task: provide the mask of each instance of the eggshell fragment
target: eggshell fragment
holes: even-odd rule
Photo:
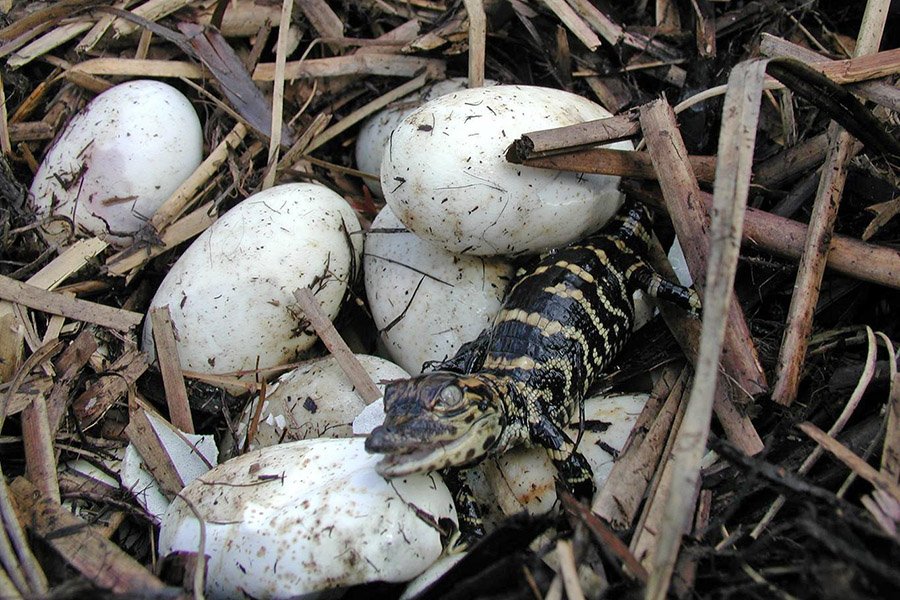
[[[481,331],[490,325],[501,304],[513,272],[511,262],[501,258],[454,255],[406,230],[389,208],[385,207],[376,218],[367,236],[364,264],[365,287],[373,317],[391,358],[410,373],[420,373],[425,362],[442,360],[453,355],[462,344],[476,338]]]
[[[159,542],[161,557],[174,552],[203,552],[209,557],[206,590],[211,598],[287,598],[376,580],[395,582],[410,580],[438,559],[442,551],[442,541],[433,524],[457,518],[451,495],[438,476],[418,475],[386,481],[373,470],[379,457],[365,452],[362,438],[307,440],[263,448],[228,461],[188,485],[170,507],[163,522]],[[205,548],[199,549],[199,522],[187,502],[194,506],[205,526]]]
[[[334,319],[361,253],[362,237],[355,212],[341,197],[324,186],[306,183],[294,183],[274,187],[249,197],[229,211],[193,242],[168,273],[152,300],[150,308],[168,305],[176,332],[182,368],[207,373],[255,369],[288,363],[313,344],[316,338],[304,322],[304,317],[297,307],[292,293],[298,288],[311,287],[322,311]],[[144,351],[153,351],[150,319],[146,319],[143,340]]]
[[[526,510],[534,515],[550,511],[556,501],[555,483],[556,471],[544,449],[533,447],[515,449],[494,460],[486,461],[483,467],[489,483],[503,512],[510,515]],[[585,429],[578,449],[592,466],[595,486],[599,489],[605,482],[613,466],[614,458],[606,449],[621,450],[648,398],[646,394],[613,396],[595,396],[585,401]],[[571,440],[578,437],[578,423],[574,422],[565,429]]]
[[[393,131],[382,165],[381,181],[387,203],[406,226],[421,237],[441,245],[450,252],[486,255],[532,252],[564,245],[598,229],[613,216],[622,203],[617,177],[552,171],[512,164],[504,159],[508,146],[523,133],[559,127],[609,117],[611,113],[585,98],[559,90],[527,86],[497,86],[456,91],[428,102],[406,117]],[[609,147],[631,149],[631,142],[620,142]]]
[[[198,166],[201,160],[203,139],[199,119],[189,101],[175,88],[157,81],[139,80],[118,85],[99,95],[71,120],[46,155],[34,178],[30,192],[30,204],[40,219],[47,219],[41,230],[50,241],[61,243],[69,236],[73,224],[75,235],[106,235],[114,242],[126,242]]]
[[[383,154],[394,128],[410,113],[423,103],[451,92],[467,89],[468,79],[459,77],[440,81],[422,88],[416,92],[402,98],[398,101],[382,110],[369,119],[361,126],[355,147],[356,165],[360,171],[379,176]],[[366,183],[377,197],[383,197],[380,178],[366,179]],[[497,85],[495,81],[489,79],[484,82],[485,86]]]
[[[354,388],[334,357],[330,356],[314,359],[285,374],[268,391],[260,414],[256,432],[251,443],[250,449],[298,440],[323,437],[339,438],[353,436],[352,421],[367,405]],[[382,358],[366,355],[355,355],[372,380],[383,393],[384,381],[407,378],[408,373],[396,365]],[[250,420],[256,412],[259,400],[255,399],[245,410],[238,427],[238,438],[244,438]]]
[[[180,431],[169,423],[148,411],[147,417],[161,448],[168,454],[181,482],[187,484],[206,472],[218,463],[218,452],[213,435],[203,435],[191,434]],[[122,485],[133,493],[138,502],[158,524],[169,505],[169,501],[145,464],[143,459],[133,443],[126,447],[121,464],[120,474]]]

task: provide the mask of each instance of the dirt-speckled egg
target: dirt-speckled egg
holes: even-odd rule
[[[274,187],[249,197],[230,210],[193,242],[171,269],[154,295],[150,308],[168,305],[176,333],[182,368],[207,373],[243,372],[292,362],[317,339],[296,304],[293,293],[297,288],[311,288],[322,311],[330,318],[335,317],[361,255],[362,236],[356,214],[345,200],[323,185],[296,182]],[[146,319],[142,347],[152,352],[152,332]]]
[[[260,412],[256,432],[250,444],[250,449],[298,440],[322,437],[349,437],[353,435],[352,421],[367,406],[332,355],[314,359],[283,375],[268,390]],[[382,392],[386,381],[407,378],[409,374],[398,366],[384,359],[374,356],[357,354],[356,358]],[[245,439],[250,419],[257,413],[259,398],[255,398],[245,410],[238,425],[237,435],[238,439]]]
[[[492,490],[503,512],[510,515],[526,510],[533,514],[548,512],[556,502],[555,479],[557,472],[544,449],[533,447],[515,449],[494,460],[485,461],[482,467]],[[601,488],[609,475],[615,458],[610,451],[620,451],[624,446],[638,417],[649,397],[645,394],[610,396],[598,395],[586,400],[584,406],[585,421],[583,434],[578,449],[592,466],[595,488]],[[571,439],[578,439],[579,425],[577,420],[566,427],[566,432]]]
[[[610,117],[608,110],[582,97],[559,90],[528,86],[496,86],[452,92],[425,104],[407,116],[393,131],[382,161],[381,182],[387,204],[410,230],[454,253],[486,255],[527,253],[564,245],[599,228],[613,216],[622,203],[618,177],[554,171],[509,163],[504,157],[509,145],[524,133]],[[610,146],[631,149],[631,142],[621,142]]]
[[[363,259],[366,293],[375,323],[391,358],[410,373],[419,373],[426,361],[439,361],[453,355],[462,344],[476,338],[481,331],[488,326],[499,309],[508,284],[514,273],[510,261],[497,257],[482,257],[452,254],[406,230],[389,208],[385,207],[376,218],[366,238],[366,251]]]
[[[114,242],[126,242],[200,164],[203,140],[199,119],[188,99],[170,85],[153,80],[139,80],[120,84],[99,95],[71,120],[47,153],[36,174],[30,190],[30,204],[43,224],[41,230],[49,241],[62,243],[71,236],[102,235]]]
[[[456,77],[430,84],[390,105],[362,124],[355,147],[356,164],[359,170],[365,173],[375,175],[377,179],[366,179],[367,184],[376,196],[383,197],[379,175],[383,154],[392,132],[402,119],[422,104],[440,96],[467,88],[468,78]],[[484,82],[485,86],[497,85],[495,81],[489,79]]]
[[[416,475],[386,481],[373,468],[379,457],[365,452],[362,438],[306,440],[264,448],[227,461],[196,479],[174,500],[163,520],[159,542],[161,557],[174,552],[204,552],[208,557],[207,595],[211,598],[290,598],[372,581],[402,582],[414,578],[438,559],[443,549],[439,527],[455,526],[457,518],[451,495],[437,475]],[[205,548],[199,548],[200,525],[194,510],[205,525]]]

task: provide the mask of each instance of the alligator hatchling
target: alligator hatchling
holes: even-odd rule
[[[472,465],[486,457],[499,455],[520,444],[545,447],[563,482],[579,496],[586,497],[593,492],[592,469],[563,429],[581,411],[586,393],[598,375],[620,351],[632,330],[634,315],[632,293],[639,288],[651,296],[674,302],[697,314],[701,302],[694,291],[662,279],[640,258],[648,251],[650,215],[645,206],[630,202],[606,228],[582,241],[543,255],[529,271],[519,273],[491,327],[431,372],[388,384],[384,394],[385,422],[371,433],[366,442],[368,452],[386,454],[376,467],[379,473],[387,477]]]

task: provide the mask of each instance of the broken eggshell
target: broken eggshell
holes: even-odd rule
[[[31,206],[42,223],[41,231],[49,241],[62,243],[70,236],[72,225],[76,236],[101,235],[115,242],[125,242],[145,224],[158,208],[201,163],[203,139],[199,119],[188,99],[172,86],[152,80],[139,80],[120,84],[100,94],[70,121],[47,153],[33,180],[29,195]]]
[[[197,238],[169,271],[153,298],[150,309],[168,305],[176,334],[178,352],[183,369],[207,373],[245,371],[285,364],[313,345],[315,339],[292,295],[297,288],[312,288],[320,308],[332,320],[336,315],[361,254],[362,240],[358,219],[346,200],[325,186],[307,183],[292,183],[269,188],[240,202]],[[152,329],[147,318],[143,336],[143,350],[153,353]]]
[[[353,436],[351,424],[356,416],[367,406],[332,355],[314,359],[283,375],[267,392],[250,449],[304,439],[324,437],[340,438]],[[382,392],[385,381],[407,378],[408,373],[396,365],[380,357],[356,354],[356,358]],[[256,415],[259,398],[247,405],[238,425],[237,438],[244,441],[250,420]]]
[[[159,546],[161,558],[175,552],[204,552],[208,558],[207,592],[211,598],[288,598],[374,581],[402,582],[414,578],[438,559],[444,547],[437,526],[455,525],[457,518],[451,495],[439,477],[432,475],[414,475],[387,481],[373,470],[380,457],[366,453],[362,438],[306,440],[264,448],[228,461],[198,478],[174,500],[162,523]],[[205,548],[199,548],[200,526],[197,514],[205,526]]]
[[[544,449],[537,447],[526,448],[520,447],[506,453],[500,457],[483,463],[483,469],[502,511],[509,516],[526,510],[533,515],[550,511],[556,501],[555,480],[557,472]],[[586,400],[584,406],[584,430],[578,449],[592,467],[595,485],[598,490],[606,482],[616,457],[610,451],[619,452],[623,448],[640,413],[648,399],[647,393],[609,396],[599,395]],[[571,439],[578,439],[579,427],[577,418],[564,429]]]
[[[377,216],[368,232],[363,263],[366,293],[376,326],[391,358],[410,373],[419,374],[425,362],[442,360],[453,355],[462,344],[476,338],[481,331],[490,325],[501,304],[514,270],[510,262],[501,258],[454,255],[406,230],[387,205]]]
[[[375,179],[366,179],[366,183],[376,196],[383,197],[380,179],[382,157],[393,130],[406,116],[422,104],[440,96],[467,88],[468,78],[457,77],[441,81],[428,85],[390,105],[373,116],[362,124],[355,146],[355,153],[357,168],[364,173],[375,175]],[[498,83],[492,80],[485,80],[484,86],[492,86]]]
[[[382,163],[381,182],[387,204],[411,231],[451,252],[484,255],[527,253],[562,246],[600,228],[615,214],[622,202],[618,177],[556,171],[509,163],[505,157],[508,146],[524,133],[576,124],[612,116],[602,107],[580,96],[559,90],[529,86],[493,86],[450,93],[426,103],[407,116],[393,131]],[[608,147],[631,150],[631,142],[619,142]]]
[[[146,412],[146,416],[161,449],[165,451],[180,481],[185,484],[189,483],[218,464],[218,452],[213,435],[201,435],[182,432],[160,417],[150,412]],[[130,491],[135,497],[137,501],[154,520],[158,524],[170,503],[164,492],[134,444],[130,442],[125,450],[120,467],[120,475],[122,486]]]

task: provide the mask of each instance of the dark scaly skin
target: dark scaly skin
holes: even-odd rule
[[[581,409],[586,393],[598,375],[622,349],[632,329],[634,316],[632,293],[639,288],[652,296],[677,303],[696,314],[701,306],[696,292],[661,279],[642,259],[649,241],[649,213],[642,205],[630,204],[604,230],[582,241],[545,255],[513,285],[492,325],[475,340],[464,345],[455,356],[439,366],[439,370],[388,384],[384,393],[385,423],[373,431],[365,443],[369,452],[386,454],[376,467],[380,474],[389,477],[471,465],[486,457],[499,455],[520,444],[545,447],[563,482],[579,496],[588,497],[594,489],[591,468],[563,429]]]

